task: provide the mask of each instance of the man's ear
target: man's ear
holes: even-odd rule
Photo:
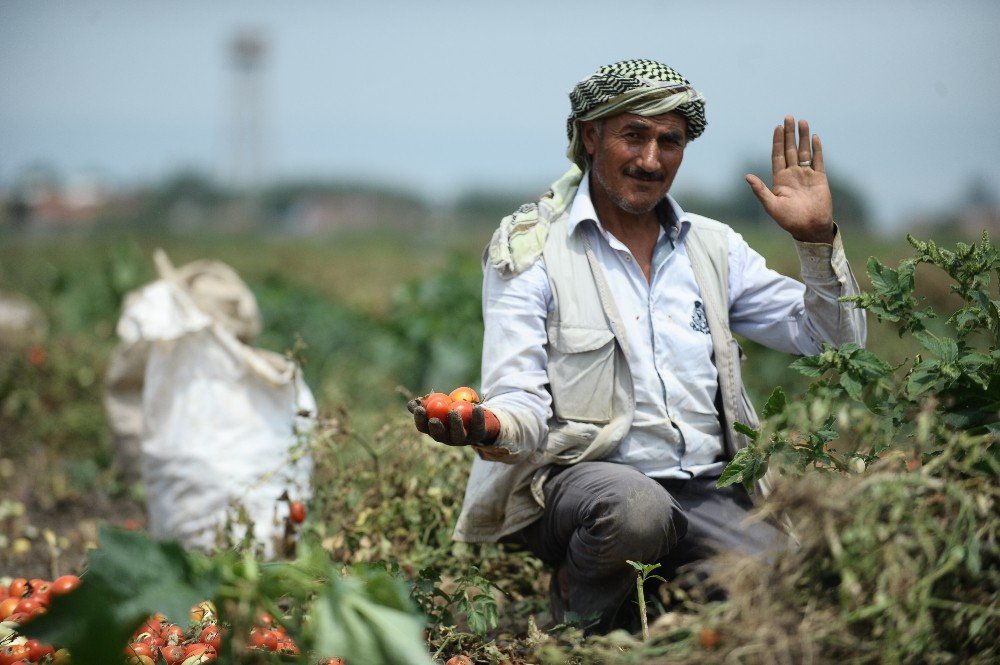
[[[588,155],[592,157],[596,150],[600,140],[600,131],[597,124],[600,121],[579,121],[579,129],[584,148]]]

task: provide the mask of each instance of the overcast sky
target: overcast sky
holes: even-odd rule
[[[981,175],[995,192],[1000,190],[1000,38],[1000,4],[997,0],[795,1],[507,1],[258,2],[253,0],[148,2],[0,0],[0,184],[11,185],[27,165],[44,161],[65,175],[94,170],[117,182],[150,181],[185,166],[221,177],[232,171],[233,150],[227,128],[233,125],[235,86],[228,46],[239,29],[258,29],[269,44],[260,81],[266,173],[273,177],[313,176],[364,179],[400,185],[442,199],[471,186],[539,191],[563,172],[568,90],[602,64],[636,56],[658,59],[681,71],[707,98],[708,130],[687,151],[675,188],[723,191],[741,185],[742,168],[750,159],[767,162],[771,129],[787,113],[807,118],[824,141],[829,169],[860,186],[883,224],[957,204],[973,179]]]

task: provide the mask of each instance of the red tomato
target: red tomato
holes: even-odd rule
[[[473,661],[467,656],[463,654],[463,655],[456,656],[449,659],[446,663],[446,665],[473,665]]]
[[[336,657],[332,658],[328,658],[322,665],[345,665],[345,661],[342,658]]]
[[[425,403],[432,399],[439,398],[446,398],[450,399],[449,395],[439,392],[433,392],[428,394],[422,398],[422,403],[427,404]]]
[[[9,617],[15,610],[21,599],[13,596],[0,601],[0,621],[1,621]]]
[[[437,418],[443,422],[447,419],[447,414],[451,407],[452,401],[448,396],[440,397],[429,400],[424,404],[428,419]]]
[[[143,642],[133,642],[126,647],[124,652],[126,656],[133,657],[146,656],[153,657],[153,650],[151,646]]]
[[[36,639],[29,639],[23,644],[28,649],[29,653],[28,660],[37,662],[47,655],[54,654],[55,650],[53,646],[42,642]]]
[[[184,647],[177,645],[172,645],[168,646],[163,646],[160,650],[160,655],[167,665],[177,665],[185,660],[186,654]]]
[[[52,594],[51,583],[42,579],[32,579],[29,584],[28,596],[36,600],[44,606],[48,606],[51,602]]]
[[[303,522],[306,516],[306,507],[301,501],[291,501],[289,505],[289,517],[293,523],[299,524]]]
[[[27,580],[24,578],[16,578],[9,584],[9,596],[12,597],[20,598],[24,596],[27,590]]]
[[[38,610],[44,609],[41,603],[33,598],[29,597],[23,597],[18,603],[14,611],[15,613],[22,612],[32,617]]]
[[[0,665],[11,665],[17,661],[26,660],[29,656],[29,650],[25,645],[19,644],[10,644],[0,649]]]
[[[715,649],[719,641],[718,633],[713,628],[703,628],[699,633],[699,642],[704,649],[709,650]]]
[[[62,596],[74,590],[79,586],[81,581],[80,578],[74,575],[64,575],[53,581],[51,585],[51,592],[53,596]]]
[[[184,641],[186,636],[184,630],[177,625],[173,624],[165,624],[161,630],[160,637],[169,645],[178,644]]]
[[[222,631],[218,626],[210,625],[203,629],[200,635],[200,641],[211,646],[216,650],[221,649],[222,635]]]
[[[456,401],[451,404],[451,411],[457,411],[461,416],[464,427],[468,427],[470,423],[474,407],[472,403],[468,401]]]
[[[268,651],[275,651],[277,647],[278,641],[277,636],[272,629],[256,627],[251,630],[250,637],[250,646],[267,650]]]
[[[461,387],[452,391],[450,394],[451,399],[455,401],[464,401],[474,403],[478,403],[480,399],[477,393],[472,388],[466,387]]]
[[[217,653],[216,652],[215,648],[208,644],[195,642],[186,646],[185,649],[185,658],[191,658],[196,656],[204,659],[210,657],[213,661]],[[208,660],[203,660],[200,662],[211,662]]]

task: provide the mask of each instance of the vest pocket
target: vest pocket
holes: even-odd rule
[[[549,329],[548,375],[553,403],[553,413],[559,419],[597,423],[605,423],[611,420],[614,383],[615,337],[608,328],[598,329],[558,326]]]

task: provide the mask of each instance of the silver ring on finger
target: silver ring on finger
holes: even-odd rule
[[[812,165],[812,160],[803,160],[805,161],[800,161],[798,162],[798,166],[803,167],[811,167]]]

